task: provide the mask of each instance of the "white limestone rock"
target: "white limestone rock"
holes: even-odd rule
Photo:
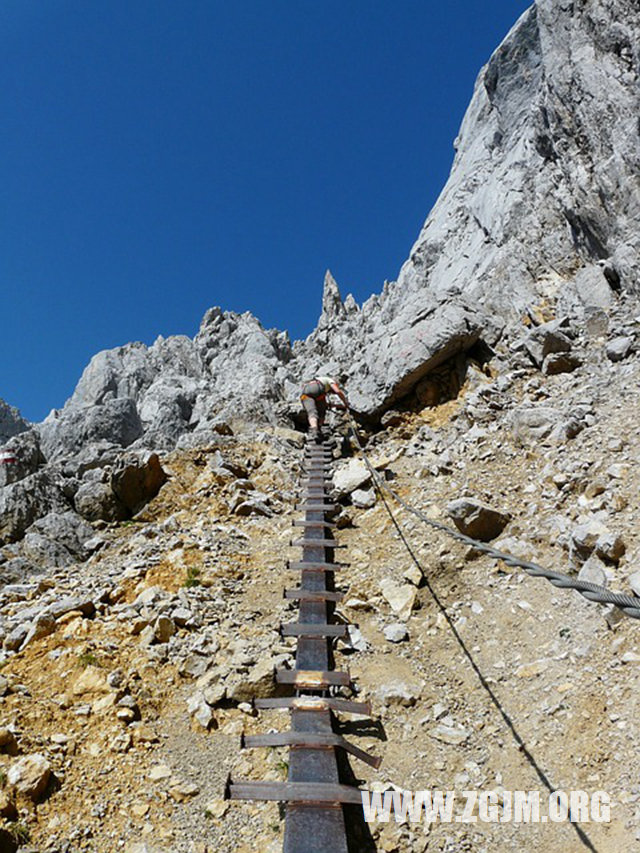
[[[47,758],[38,752],[23,757],[11,765],[7,773],[7,782],[10,787],[14,788],[17,793],[36,801],[45,790],[51,775],[51,766]]]
[[[16,408],[11,406],[0,398],[0,444],[15,436],[29,429],[29,423],[24,419]]]
[[[411,584],[398,584],[391,579],[385,579],[380,582],[380,588],[384,598],[387,601],[393,612],[400,620],[404,622],[408,621],[417,602],[417,589]]]
[[[337,496],[341,497],[351,493],[369,483],[371,478],[370,473],[364,461],[359,458],[353,458],[347,462],[337,466],[333,475],[333,487]]]

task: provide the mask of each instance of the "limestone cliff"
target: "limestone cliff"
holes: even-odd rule
[[[537,322],[566,314],[574,324],[605,323],[621,291],[635,291],[640,263],[640,145],[638,140],[640,11],[633,0],[595,0],[588,2],[540,0],[520,18],[480,73],[457,141],[452,173],[397,278],[359,307],[350,296],[343,302],[336,281],[327,273],[318,327],[306,340],[291,346],[287,333],[264,329],[255,316],[209,309],[194,340],[183,335],[157,340],[151,347],[136,343],[97,354],[85,370],[72,397],[27,436],[12,438],[16,450],[35,461],[9,478],[14,492],[20,492],[15,479],[41,475],[42,457],[65,477],[95,480],[106,465],[115,465],[121,453],[201,446],[240,422],[290,424],[295,414],[300,379],[321,370],[347,373],[351,403],[369,422],[378,420],[390,407],[432,404],[456,393],[464,377],[466,354],[483,361],[497,345],[519,338],[523,318]],[[0,442],[29,425],[1,410]],[[431,377],[453,365],[443,391]],[[64,487],[75,495],[77,481]]]
[[[544,303],[582,318],[585,311],[609,308],[618,288],[636,289],[640,270],[640,146],[638,137],[640,10],[633,0],[600,0],[588,3],[540,0],[519,20],[478,76],[474,94],[455,144],[457,151],[450,177],[395,282],[365,303],[360,311],[324,313],[318,329],[296,352],[297,360],[315,365],[349,364],[357,390],[353,399],[363,410],[378,410],[406,392],[411,384],[457,350],[471,347],[480,334],[493,344],[506,324],[509,331],[535,304]]]

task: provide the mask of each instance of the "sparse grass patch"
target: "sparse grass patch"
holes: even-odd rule
[[[184,582],[183,587],[190,588],[201,585],[200,575],[201,573],[201,569],[195,566],[188,566],[187,569],[186,578]]]
[[[22,822],[19,822],[12,825],[9,830],[10,834],[12,835],[14,840],[19,846],[30,842],[30,831],[27,825]]]
[[[96,656],[92,651],[86,651],[78,654],[78,664],[83,668],[90,666],[101,666]]]

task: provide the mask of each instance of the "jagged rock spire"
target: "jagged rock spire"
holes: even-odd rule
[[[319,327],[328,325],[336,318],[345,316],[346,312],[339,288],[330,270],[327,270],[324,281],[322,305],[322,313],[319,322]]]
[[[5,441],[13,436],[25,431],[29,428],[29,424],[23,419],[19,411],[5,402],[4,400],[0,399],[0,444],[4,443]]]

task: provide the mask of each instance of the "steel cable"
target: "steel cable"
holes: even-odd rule
[[[640,619],[640,598],[634,595],[612,592],[600,585],[572,577],[564,573],[553,571],[530,561],[525,561],[472,538],[449,526],[430,518],[419,510],[409,504],[389,486],[378,473],[370,461],[358,434],[356,425],[348,409],[346,414],[350,420],[353,434],[363,459],[379,492],[385,491],[404,509],[432,528],[438,530],[486,555],[502,561],[510,567],[522,569],[530,576],[545,578],[558,588],[572,589],[578,592],[589,601],[605,605],[609,604],[613,605],[626,615],[635,619]]]

